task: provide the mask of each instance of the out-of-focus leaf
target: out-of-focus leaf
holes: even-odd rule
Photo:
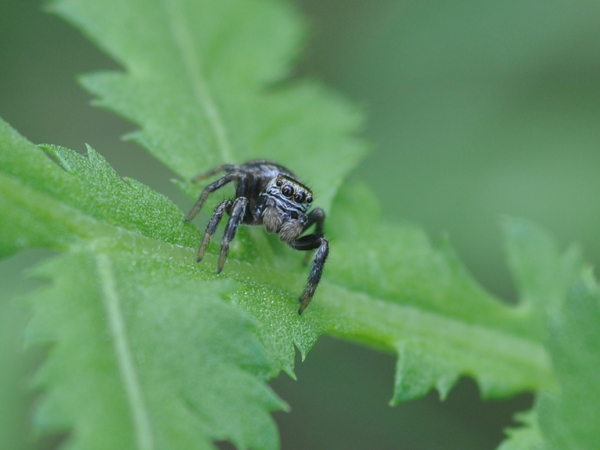
[[[519,428],[510,428],[506,431],[508,438],[499,446],[497,450],[544,450],[545,448],[537,420],[537,414],[533,411],[528,411],[530,412],[518,414],[517,418],[523,426]]]
[[[340,209],[334,209],[330,223],[332,234],[331,258],[323,291],[332,297],[320,302],[335,305],[331,312],[332,332],[356,340],[398,352],[398,362],[393,402],[421,396],[435,386],[443,397],[461,375],[468,375],[477,380],[484,396],[502,396],[522,390],[533,390],[553,385],[548,356],[544,348],[542,295],[548,287],[539,285],[539,279],[551,282],[558,297],[568,289],[569,277],[574,277],[580,266],[580,256],[574,248],[561,255],[556,244],[546,233],[525,221],[507,220],[506,233],[512,270],[523,289],[523,302],[520,307],[513,308],[492,297],[473,280],[445,242],[438,248],[433,247],[422,231],[410,226],[401,226],[381,223],[376,199],[364,187],[346,188],[339,199]],[[538,294],[540,304],[537,309],[528,306],[528,295]],[[538,255],[545,255],[541,263]]]
[[[570,289],[559,307],[553,310],[548,325],[549,350],[557,382],[554,390],[544,390],[537,395],[534,411],[519,416],[525,427],[508,430],[509,438],[497,450],[543,449],[547,450],[580,449],[596,449],[600,443],[600,433],[597,426],[597,419],[600,414],[600,389],[597,382],[600,365],[600,292],[598,285],[590,272],[586,272]]]
[[[596,282],[591,273],[587,273],[580,282],[576,284],[570,292],[560,312],[551,317],[549,331],[550,351],[558,385],[558,390],[540,393],[536,407],[541,429],[547,449],[597,449],[600,444],[600,431],[597,425],[600,414],[600,387],[598,383],[598,374],[600,370],[600,291]]]
[[[91,39],[125,67],[126,72],[97,73],[82,77],[83,85],[98,97],[97,103],[131,120],[142,128],[129,135],[185,180],[181,186],[191,195],[197,194],[197,187],[186,183],[193,175],[224,163],[238,163],[257,158],[270,158],[291,168],[311,184],[318,196],[320,205],[327,210],[344,177],[364,152],[364,146],[350,138],[362,121],[361,114],[342,99],[315,82],[285,82],[305,36],[304,24],[289,3],[268,0],[184,1],[134,0],[125,3],[115,0],[100,3],[86,0],[57,0],[52,3],[52,9],[85,31]]]

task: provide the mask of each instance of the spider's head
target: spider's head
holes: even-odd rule
[[[279,175],[271,180],[265,189],[265,194],[267,198],[266,208],[263,215],[263,223],[268,232],[276,232],[282,241],[288,242],[294,239],[300,234],[307,219],[305,214],[312,202],[313,196],[311,190],[293,178],[283,175]]]

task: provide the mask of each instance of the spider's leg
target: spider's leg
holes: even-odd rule
[[[312,211],[308,214],[306,223],[304,224],[302,232],[304,232],[312,225],[316,222],[316,231],[312,234],[319,236],[323,236],[324,231],[324,227],[325,213],[321,208],[317,208]],[[310,252],[307,252],[303,260],[303,265],[307,265],[309,261],[311,254]]]
[[[248,199],[244,197],[238,197],[232,202],[231,208],[230,217],[225,229],[218,264],[217,273],[221,272],[225,263],[230,243],[233,239],[240,224],[244,216],[247,204],[248,204]]]
[[[193,182],[197,182],[207,178],[217,173],[224,171],[230,172],[235,170],[238,166],[228,164],[224,164],[216,167],[206,172],[201,173],[195,176],[190,180]]]
[[[312,299],[322,275],[325,262],[329,252],[329,242],[324,236],[315,234],[304,236],[289,243],[291,247],[298,250],[307,251],[318,249],[314,258],[306,286],[302,294],[299,298],[300,306],[297,314],[302,314]]]
[[[213,213],[213,215],[207,226],[203,239],[198,252],[197,262],[201,261],[204,255],[209,243],[212,236],[216,230],[225,212],[230,209],[233,202],[230,200],[225,200],[218,204]]]
[[[186,222],[190,222],[200,210],[202,206],[210,194],[215,191],[219,189],[234,180],[239,179],[241,175],[236,172],[232,172],[225,175],[218,180],[210,184],[204,189],[197,202],[192,209],[185,220]]]

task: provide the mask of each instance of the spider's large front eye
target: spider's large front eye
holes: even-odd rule
[[[292,186],[288,185],[284,185],[281,190],[282,194],[287,197],[291,197],[293,193],[294,190],[293,190]]]
[[[303,192],[299,192],[295,194],[294,198],[295,202],[300,203],[301,203],[304,201],[305,197],[305,193]]]

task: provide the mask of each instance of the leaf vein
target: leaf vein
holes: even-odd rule
[[[199,57],[199,52],[195,47],[180,6],[180,2],[176,0],[164,2],[168,24],[170,30],[174,38],[174,43],[181,51],[185,72],[193,91],[196,100],[205,114],[212,129],[217,143],[217,148],[221,154],[223,162],[235,162],[233,156],[225,125],[218,108],[212,96],[201,70],[202,64]]]
[[[132,416],[134,426],[137,448],[141,450],[150,450],[154,449],[154,443],[148,411],[145,403],[141,385],[135,367],[127,336],[125,323],[121,308],[120,296],[117,290],[111,259],[105,254],[97,254],[96,259],[96,264],[101,284],[102,298],[106,312],[119,370],[124,386]]]

